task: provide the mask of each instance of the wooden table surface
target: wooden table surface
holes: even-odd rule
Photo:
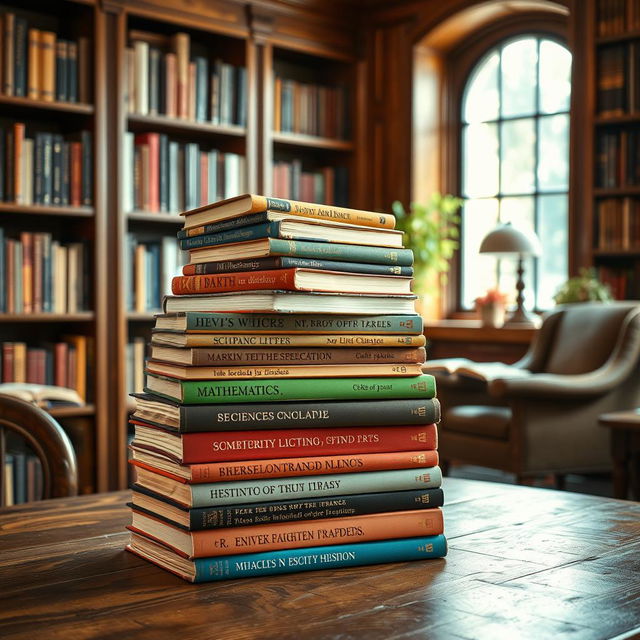
[[[126,640],[141,638],[241,640],[249,638],[309,639],[484,639],[595,640],[636,637],[633,632],[640,633],[640,504],[556,491],[445,478],[445,524],[450,554],[444,559],[191,585],[123,550],[128,535],[123,529],[130,516],[125,506],[127,492],[46,501],[9,508],[0,513],[0,638],[58,639],[107,638]]]

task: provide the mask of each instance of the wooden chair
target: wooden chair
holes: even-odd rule
[[[38,457],[42,466],[43,482],[42,498],[50,498],[74,496],[78,494],[78,476],[75,452],[69,438],[60,425],[48,413],[34,405],[11,396],[0,394],[0,506],[4,506],[4,471],[6,447],[6,429],[19,434]]]

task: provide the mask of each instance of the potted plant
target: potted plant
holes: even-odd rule
[[[582,268],[578,276],[571,278],[559,288],[553,298],[556,304],[562,304],[579,302],[594,301],[608,302],[612,300],[612,294],[609,286],[599,281],[596,276],[594,269],[590,269]]]
[[[403,205],[398,201],[393,203],[392,210],[396,218],[396,228],[404,232],[403,242],[405,247],[411,249],[414,254],[414,292],[423,298],[431,298],[438,297],[443,286],[446,282],[449,268],[449,262],[454,252],[459,246],[459,225],[460,221],[459,210],[462,204],[461,199],[449,194],[442,195],[436,191],[426,203],[411,203],[409,211],[405,211]]]
[[[478,313],[483,326],[498,328],[504,325],[506,308],[508,299],[508,295],[496,289],[489,289],[484,296],[477,297],[475,300],[475,308]]]

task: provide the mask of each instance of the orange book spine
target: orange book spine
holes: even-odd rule
[[[188,102],[188,118],[191,120],[195,120],[196,116],[196,63],[190,62],[188,66],[188,86],[187,90]]]
[[[39,84],[40,92],[40,96],[43,101],[53,102],[55,97],[55,61],[56,39],[55,33],[47,31],[41,31],[40,36],[40,60],[39,64],[40,70],[40,80]]]
[[[166,117],[177,117],[177,97],[176,54],[172,53],[168,53],[165,57],[165,71],[166,75],[165,80],[165,99]]]
[[[33,313],[33,234],[29,232],[22,232],[20,237],[22,245],[23,256],[22,267],[23,313]]]
[[[437,450],[419,451],[324,456],[262,460],[250,460],[234,462],[194,464],[190,465],[191,477],[189,484],[196,484],[235,480],[246,480],[279,477],[292,477],[306,475],[323,475],[335,473],[365,472],[436,466],[440,463]],[[132,461],[133,465],[142,467],[183,482],[187,482],[184,478],[158,469],[141,461]]]
[[[40,31],[37,29],[29,29],[28,36],[28,97],[35,100],[40,99]]]
[[[273,289],[294,290],[296,268],[278,270],[251,272],[229,273],[214,275],[177,276],[172,279],[172,292],[176,295],[182,295],[198,293],[219,293],[232,291]]]
[[[308,547],[400,538],[436,535],[443,533],[444,527],[442,512],[439,508],[421,510],[378,513],[359,516],[311,521],[291,522],[241,527],[220,530],[192,531],[193,552],[192,557],[204,557]]]
[[[189,114],[188,88],[189,70],[189,60],[190,40],[188,34],[182,33],[177,33],[174,37],[174,51],[176,56],[177,88],[177,116],[181,118],[188,118]]]

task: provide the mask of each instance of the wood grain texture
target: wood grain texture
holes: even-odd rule
[[[6,509],[0,516],[0,638],[169,638],[194,639],[304,638],[431,639],[562,638],[603,639],[640,630],[640,504],[548,490],[453,479],[445,479],[445,518],[450,550],[446,559],[191,585],[122,550],[129,535],[123,529],[129,519],[124,492],[42,502]]]

